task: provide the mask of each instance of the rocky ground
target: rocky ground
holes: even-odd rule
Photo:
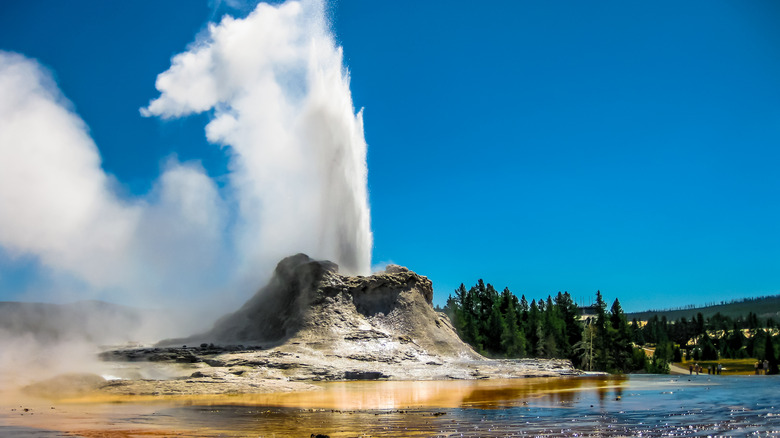
[[[432,306],[432,285],[428,279],[402,267],[389,266],[385,272],[366,277],[352,277],[340,275],[335,264],[311,259],[302,253],[285,259],[279,264],[271,281],[239,310],[220,319],[210,331],[183,339],[165,340],[155,347],[114,350],[101,353],[101,359],[119,363],[177,364],[186,375],[160,381],[140,378],[108,381],[97,386],[99,391],[111,394],[167,395],[270,392],[313,389],[312,382],[346,380],[427,380],[544,377],[580,374],[569,361],[532,359],[514,360],[492,360],[484,358],[460,340],[446,315],[435,312]]]
[[[313,389],[312,382],[354,380],[432,380],[549,377],[580,374],[569,361],[535,359],[503,360],[452,358],[431,355],[419,350],[397,357],[369,351],[358,354],[337,354],[300,344],[288,344],[268,350],[246,350],[217,352],[195,348],[156,348],[113,351],[103,356],[119,360],[124,355],[136,361],[187,363],[191,372],[188,376],[164,380],[135,379],[113,380],[100,386],[100,392],[127,395],[177,395],[268,392]],[[360,350],[361,341],[354,341],[356,350]]]

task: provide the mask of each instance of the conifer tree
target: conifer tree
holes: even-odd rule
[[[526,340],[518,324],[517,313],[515,309],[513,300],[509,300],[507,305],[505,322],[504,327],[504,331],[501,337],[501,345],[507,357],[524,357],[526,354]]]
[[[561,347],[561,352],[562,356],[568,358],[574,363],[576,358],[573,349],[574,345],[581,340],[582,332],[582,325],[579,320],[577,307],[574,303],[569,293],[565,291],[562,295],[560,292],[556,298],[556,304],[559,310],[559,314],[563,320],[564,328],[564,340]]]
[[[596,370],[607,370],[609,365],[609,354],[607,348],[607,334],[606,315],[606,305],[599,290],[596,294],[596,316],[593,329],[594,330],[593,353],[592,361]]]
[[[608,368],[620,372],[626,372],[630,371],[633,351],[629,329],[626,318],[618,299],[615,299],[610,310],[610,327],[608,340],[611,359],[611,363],[608,364]]]
[[[529,349],[535,353],[539,352],[541,340],[539,330],[541,328],[540,319],[540,313],[537,305],[536,300],[532,300],[528,314],[528,320],[526,337],[529,342]]]
[[[536,357],[544,357],[544,358],[548,357],[546,348],[546,334],[544,328],[542,324],[536,324],[535,336],[537,340],[535,354],[536,352]]]
[[[528,335],[529,315],[529,305],[525,296],[526,295],[522,295],[520,301],[519,316],[520,314],[519,322],[519,326],[527,341],[527,343],[529,339]]]
[[[471,344],[478,352],[483,351],[480,320],[481,316],[479,310],[478,291],[476,286],[469,289],[465,296],[462,304],[463,326],[461,335],[467,343]]]
[[[504,333],[506,325],[500,311],[500,304],[497,300],[492,307],[491,312],[488,318],[486,330],[484,338],[484,345],[485,349],[495,356],[498,355],[503,355],[502,346],[502,337]]]

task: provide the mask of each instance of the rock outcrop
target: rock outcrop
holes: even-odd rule
[[[335,263],[313,260],[303,253],[281,260],[270,282],[236,312],[223,317],[207,332],[187,338],[163,341],[155,348],[104,352],[104,360],[156,361],[184,362],[197,369],[190,377],[182,380],[179,391],[187,393],[187,384],[197,387],[205,383],[224,382],[226,387],[251,388],[253,382],[272,380],[287,381],[354,380],[396,379],[409,380],[503,378],[576,374],[570,362],[563,360],[492,360],[482,357],[460,339],[446,315],[435,312],[432,306],[432,285],[430,280],[403,267],[391,265],[383,272],[366,277],[341,276]],[[138,386],[128,382],[110,386],[114,392],[139,391]]]
[[[433,291],[430,280],[403,267],[391,265],[383,272],[367,277],[342,276],[333,262],[312,260],[303,253],[283,259],[278,265],[271,281],[239,310],[220,319],[211,331],[183,340],[177,340],[173,345],[205,343],[259,345],[268,348],[287,343],[307,346],[315,350],[357,357],[366,356],[367,361],[380,356],[392,361],[400,357],[423,354],[465,359],[482,359],[479,355],[459,338],[447,317],[434,311],[431,303]]]

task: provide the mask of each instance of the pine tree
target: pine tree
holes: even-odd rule
[[[471,288],[466,292],[462,306],[462,323],[461,338],[472,346],[479,352],[483,351],[480,318],[481,316],[478,310],[478,290],[476,286]]]
[[[698,336],[702,335],[706,333],[704,320],[703,316],[701,312],[698,312],[696,318],[696,330],[695,335]]]
[[[541,339],[539,333],[540,328],[541,330],[540,312],[536,303],[536,300],[532,300],[528,313],[528,323],[526,327],[527,331],[525,336],[529,343],[529,350],[537,354],[540,349]]]
[[[458,328],[458,323],[457,321],[460,310],[460,305],[456,298],[449,294],[445,305],[442,310],[449,318],[452,322],[455,327]]]
[[[483,280],[479,279],[476,285],[472,289],[475,295],[475,311],[478,321],[484,324],[487,320],[490,311],[492,307],[492,303],[488,295],[487,288]]]
[[[536,357],[547,357],[546,343],[546,339],[547,335],[545,332],[542,324],[537,324],[535,328],[535,336],[537,340],[536,349],[535,351]]]
[[[630,371],[632,357],[633,355],[633,348],[631,344],[631,338],[626,318],[618,299],[615,299],[611,308],[609,317],[610,321],[609,334],[609,346],[611,363],[608,365],[608,369],[612,369],[621,372],[626,372]]]
[[[521,295],[520,306],[518,310],[519,316],[520,314],[518,324],[527,342],[530,342],[528,334],[529,332],[529,305],[525,296],[526,295]]]
[[[606,322],[606,304],[599,289],[597,291],[596,296],[596,300],[597,314],[596,323],[597,327],[604,327]]]
[[[717,350],[706,331],[699,336],[698,340],[697,345],[701,352],[701,356],[700,356],[702,360],[718,360],[718,355]]]
[[[557,305],[553,303],[551,296],[547,296],[543,320],[545,335],[545,351],[547,357],[561,357],[564,355],[562,349],[565,345],[565,327]]]
[[[632,341],[638,345],[644,345],[645,343],[643,331],[640,326],[636,318],[633,318],[631,324]]]
[[[560,347],[562,356],[568,358],[576,363],[576,357],[573,348],[575,344],[581,340],[582,332],[582,325],[579,320],[577,307],[568,292],[559,293],[556,299],[556,304],[558,308],[558,312],[563,321],[564,327],[564,339]]]
[[[484,338],[484,348],[493,355],[504,355],[504,353],[501,345],[502,337],[504,333],[506,325],[500,311],[500,302],[495,302],[488,318],[486,330]]]
[[[509,300],[506,311],[505,318],[504,331],[501,338],[501,345],[507,357],[515,358],[518,357],[524,357],[526,354],[526,341],[524,336],[518,325],[517,313],[513,301]]]
[[[500,311],[506,320],[506,315],[510,304],[513,300],[514,296],[511,292],[507,286],[501,293],[499,298],[500,302]]]
[[[452,321],[460,336],[465,340],[463,329],[465,325],[464,313],[466,312],[467,296],[468,292],[462,282],[459,287],[454,291],[455,295],[452,301]],[[448,307],[450,303],[448,299]]]
[[[608,337],[606,319],[607,319],[606,310],[606,305],[600,292],[601,291],[597,291],[596,298],[596,311],[597,313],[594,324],[593,359],[594,369],[606,371],[609,365]]]

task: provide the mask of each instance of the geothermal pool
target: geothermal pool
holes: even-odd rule
[[[319,434],[335,437],[462,437],[549,436],[694,436],[735,435],[780,436],[780,379],[776,376],[655,376],[546,378],[494,381],[352,382],[322,384],[321,392],[144,399],[88,399],[77,402],[57,402],[34,399],[12,400],[4,393],[0,418],[0,436],[57,437],[67,436],[106,437],[188,436],[205,437],[308,437]]]

